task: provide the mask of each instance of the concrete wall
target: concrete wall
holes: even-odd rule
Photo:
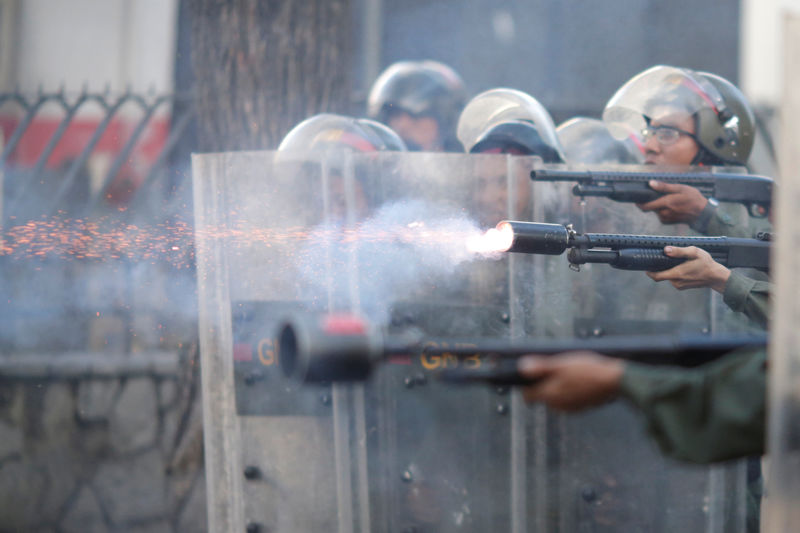
[[[202,464],[202,432],[197,380],[198,369],[194,346],[180,353],[131,354],[122,358],[109,356],[98,365],[101,354],[53,354],[37,357],[31,354],[0,358],[0,488],[0,531],[108,532],[113,531],[161,532],[205,530],[205,487]],[[36,365],[46,359],[48,364]]]

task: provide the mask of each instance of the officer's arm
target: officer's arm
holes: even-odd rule
[[[723,301],[733,310],[741,312],[765,329],[767,327],[771,284],[767,281],[751,279],[735,270],[729,275],[723,294]]]
[[[683,460],[700,463],[714,462],[764,453],[766,401],[765,351],[732,354],[712,363],[691,369],[657,367],[631,363],[626,364],[619,388],[620,394],[644,412],[648,431],[656,440],[665,454]]]

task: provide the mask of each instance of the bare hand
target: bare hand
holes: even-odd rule
[[[705,207],[708,201],[699,190],[688,185],[667,183],[651,180],[648,185],[654,190],[662,193],[665,195],[646,203],[637,205],[641,210],[646,212],[651,211],[655,212],[661,222],[667,224],[680,223],[684,222],[689,223],[695,220]]]
[[[541,402],[554,409],[566,411],[575,411],[598,405],[611,400],[618,394],[619,385],[625,364],[621,360],[610,358],[588,351],[567,352],[554,356],[543,356],[531,355],[521,358],[518,363],[518,370],[525,377],[537,382],[523,389],[523,395],[527,403]]]
[[[685,262],[665,271],[645,273],[655,281],[670,281],[675,288],[681,290],[704,287],[710,287],[719,293],[723,293],[727,282],[730,276],[730,270],[724,266],[716,262],[707,251],[693,246],[687,247],[677,247],[667,246],[664,250],[665,254],[671,257],[686,258]]]

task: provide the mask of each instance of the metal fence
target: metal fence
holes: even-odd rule
[[[187,331],[195,319],[182,300],[193,309],[193,258],[191,232],[191,207],[188,174],[188,153],[180,153],[193,126],[194,108],[189,95],[120,94],[82,92],[71,96],[63,91],[27,95],[17,92],[0,95],[0,117],[7,142],[2,146],[2,234],[0,263],[3,273],[0,291],[6,304],[0,329],[1,353],[27,352],[164,350],[185,344],[185,339],[170,338],[158,332],[175,330],[167,317],[176,315],[172,305],[183,305],[180,328]],[[169,293],[175,289],[176,269],[180,271],[181,298]]]
[[[7,169],[18,167],[14,159],[15,152],[33,123],[48,109],[57,108],[63,116],[33,165],[26,173],[31,177],[18,185],[11,198],[5,198],[6,212],[11,212],[31,194],[32,185],[45,169],[59,144],[68,136],[69,127],[75,123],[76,118],[92,104],[100,108],[102,114],[93,133],[80,152],[71,155],[69,163],[62,170],[57,187],[50,195],[48,201],[41,206],[41,215],[52,215],[65,199],[67,192],[76,184],[76,179],[91,157],[104,135],[108,134],[110,125],[126,111],[126,118],[132,122],[132,131],[103,175],[101,183],[89,200],[88,207],[97,206],[107,193],[110,186],[140,141],[147,127],[152,124],[159,110],[169,112],[171,117],[169,132],[160,153],[147,170],[140,189],[146,190],[163,171],[178,142],[183,138],[194,116],[194,110],[189,95],[143,95],[129,92],[116,96],[105,93],[90,93],[85,90],[71,98],[63,90],[55,93],[41,93],[29,97],[19,92],[0,94],[0,112],[17,111],[19,119],[3,148],[0,163]],[[173,112],[177,109],[182,109],[178,115]],[[139,115],[133,118],[131,111]]]

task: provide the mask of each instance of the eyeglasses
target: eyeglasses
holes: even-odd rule
[[[658,126],[647,126],[640,131],[645,141],[654,136],[659,143],[663,145],[670,145],[676,143],[679,139],[681,135],[685,135],[693,139],[697,140],[696,135],[676,127],[664,125]]]

